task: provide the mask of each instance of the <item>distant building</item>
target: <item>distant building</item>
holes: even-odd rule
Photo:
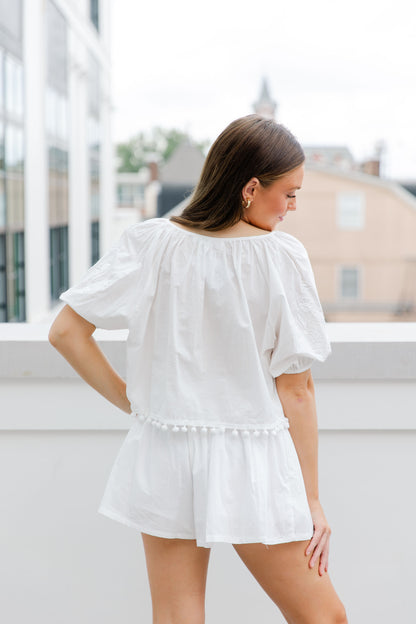
[[[397,183],[399,184],[406,190],[416,197],[416,179],[412,179],[414,180],[398,180]]]
[[[318,289],[327,321],[399,321],[416,320],[416,198],[396,183],[357,171],[342,171],[335,167],[316,166],[310,164],[306,168],[302,190],[298,192],[297,211],[288,214],[278,229],[289,233],[300,239],[308,250],[315,274]]]
[[[303,146],[306,158],[306,164],[336,167],[344,171],[361,171],[371,175],[380,176],[380,162],[384,147],[383,142],[378,142],[375,148],[375,153],[374,157],[361,163],[357,162],[350,151],[347,146],[329,146],[321,145],[313,146],[311,145]],[[263,77],[259,98],[253,105],[254,112],[266,118],[276,119],[277,104],[271,97],[267,79]]]
[[[199,148],[188,141],[186,141],[179,145],[167,162],[161,166],[158,179],[160,186],[157,201],[157,216],[161,217],[179,203],[191,194],[199,178],[205,160],[204,156]]]
[[[166,162],[162,163],[153,154],[146,167],[141,168],[137,173],[116,172],[117,198],[117,209],[114,214],[114,234],[121,233],[123,228],[135,222],[164,215],[175,206],[190,196],[199,178],[205,158],[200,148],[186,138],[174,151]]]
[[[41,321],[58,299],[60,293],[81,276],[107,246],[110,239],[111,215],[113,199],[113,164],[110,132],[109,29],[110,0],[16,0],[0,3],[0,152],[3,156],[0,160],[0,321]]]
[[[296,236],[307,247],[315,275],[318,289],[327,321],[416,321],[416,197],[416,183],[412,181],[397,183],[379,177],[381,150],[377,150],[374,158],[360,164],[356,162],[346,146],[306,146],[305,176],[302,189],[298,194],[298,211],[289,213],[278,229]],[[184,199],[165,216],[179,215],[185,207],[188,200]],[[263,88],[260,100],[266,101]]]
[[[133,210],[137,213],[137,217],[141,216],[143,210],[144,198],[144,190],[149,181],[149,172],[147,168],[143,168],[138,173],[128,172],[117,173],[116,179],[117,185],[117,207],[121,209]]]
[[[261,115],[266,118],[275,119],[277,108],[277,103],[271,98],[268,85],[267,79],[263,78],[259,99],[255,102],[253,106],[255,113]]]
[[[147,167],[143,167],[139,172],[118,172],[115,174],[116,178],[116,210],[114,211],[113,232],[115,240],[119,237],[125,228],[132,224],[147,218],[145,200],[146,189],[150,180],[150,172]]]
[[[306,246],[311,260],[326,319],[333,322],[372,321],[416,321],[416,198],[396,183],[356,171],[343,171],[336,167],[328,167],[309,164],[306,168],[302,190],[298,192],[297,211],[289,213],[277,229],[294,235]],[[185,199],[165,216],[179,215],[188,203]]]
[[[344,171],[353,170],[357,168],[355,161],[349,149],[344,146],[303,146],[306,158],[306,164],[326,166],[329,167],[336,167]]]

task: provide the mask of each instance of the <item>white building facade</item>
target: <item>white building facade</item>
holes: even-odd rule
[[[43,319],[58,300],[59,294],[80,277],[109,245],[113,204],[113,161],[110,125],[111,112],[109,42],[110,16],[110,0],[17,0],[13,3],[0,1],[0,322],[38,321]]]

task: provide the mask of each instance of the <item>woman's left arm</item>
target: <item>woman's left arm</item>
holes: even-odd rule
[[[74,311],[69,305],[65,305],[51,326],[48,337],[49,341],[83,379],[105,398],[126,413],[131,414],[131,406],[126,394],[126,385],[124,381],[112,367],[92,336],[96,327]]]
[[[310,567],[319,562],[319,575],[328,570],[329,542],[331,530],[326,519],[319,499],[318,478],[318,436],[316,408],[314,387],[311,370],[300,373],[292,374],[283,374],[275,379],[276,387],[284,412],[289,421],[290,426],[289,430],[295,446],[301,467],[308,501],[314,526],[314,535],[305,551],[305,555],[312,553],[309,563]]]

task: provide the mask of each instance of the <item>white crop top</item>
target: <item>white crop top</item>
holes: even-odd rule
[[[293,236],[277,231],[262,235],[228,238],[206,235],[186,230],[165,218],[152,218],[127,228],[119,240],[85,275],[79,283],[62,294],[60,298],[96,327],[107,329],[128,328],[127,349],[127,395],[134,413],[163,429],[225,430],[267,434],[288,426],[273,379],[283,373],[295,373],[307,370],[314,360],[324,361],[330,353],[330,345],[310,263],[304,246]]]

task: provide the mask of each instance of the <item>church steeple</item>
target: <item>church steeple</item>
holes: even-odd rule
[[[268,84],[266,78],[263,78],[260,96],[257,102],[254,103],[254,112],[264,117],[274,119],[277,107],[277,103],[271,98],[269,91]]]

